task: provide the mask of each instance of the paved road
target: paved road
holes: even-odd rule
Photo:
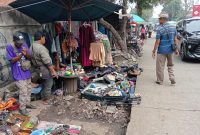
[[[155,79],[155,61],[151,57],[151,52],[153,47],[153,43],[154,39],[148,39],[144,47],[144,55],[140,61],[140,66],[144,68],[144,73],[139,77],[137,86],[136,91],[142,95],[142,102],[139,106],[135,106],[132,108],[131,119],[127,131],[127,135],[200,135],[200,63],[190,62],[182,62],[179,57],[175,57],[175,73],[177,82],[176,86],[171,86],[169,81],[167,71],[165,74],[165,81],[163,86],[159,86],[154,83]]]

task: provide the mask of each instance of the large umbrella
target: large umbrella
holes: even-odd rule
[[[57,21],[66,21],[70,15],[71,13],[71,19],[74,21],[92,21],[109,15],[115,11],[117,11],[123,7],[120,6],[104,0],[18,0],[14,2],[9,5],[13,7],[34,19],[40,23],[47,23]]]
[[[69,30],[71,33],[71,20],[76,21],[91,21],[96,20],[100,18],[105,17],[111,14],[115,11],[117,11],[123,7],[120,6],[104,0],[18,0],[14,2],[9,5],[34,19],[40,23],[47,23],[57,21],[64,21],[68,20],[69,22]],[[72,57],[70,60],[71,67],[72,69]],[[70,47],[70,51],[71,53],[71,49]]]
[[[131,14],[131,16],[130,23],[133,24],[142,24],[146,21],[144,19],[137,15],[133,14]]]

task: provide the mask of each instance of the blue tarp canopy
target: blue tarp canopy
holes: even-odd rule
[[[138,23],[140,24],[145,22],[145,20],[139,16],[134,14],[131,14],[131,22]]]
[[[58,21],[67,21],[69,17],[70,11],[71,13],[71,20],[74,21],[91,21],[96,20],[109,15],[115,11],[117,11],[123,7],[120,6],[104,0],[18,0],[10,4],[10,6],[25,14],[34,19],[40,23],[46,23]]]

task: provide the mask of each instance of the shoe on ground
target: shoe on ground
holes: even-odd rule
[[[19,112],[21,115],[28,116],[29,114],[29,112],[25,109],[21,109],[23,110],[19,110]]]
[[[52,104],[51,100],[44,99],[43,101],[42,99],[43,104],[46,105],[51,105]]]
[[[37,109],[37,107],[31,104],[27,105],[26,104],[26,108],[31,109]]]
[[[175,85],[176,83],[175,79],[174,81],[173,79],[171,82],[172,85]]]
[[[163,85],[163,83],[158,81],[154,82],[159,85]]]

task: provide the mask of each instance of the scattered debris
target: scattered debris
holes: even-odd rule
[[[117,109],[116,106],[108,106],[106,110],[106,113],[110,113],[111,114],[115,113]]]
[[[109,123],[107,124],[114,123],[120,125],[125,128],[127,125],[129,121],[130,111],[131,105],[122,105],[124,104],[118,105],[101,105],[101,102],[96,101],[92,101],[85,99],[80,99],[78,93],[77,95],[71,96],[70,95],[71,100],[64,100],[69,98],[65,97],[63,99],[63,103],[61,103],[54,105],[50,107],[46,110],[43,110],[39,116],[40,120],[48,120],[52,117],[52,120],[68,118],[68,119],[84,121],[95,121],[101,123]],[[63,112],[59,111],[62,107]]]

